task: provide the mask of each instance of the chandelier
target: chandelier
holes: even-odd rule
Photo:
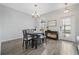
[[[68,3],[65,3],[65,8],[64,13],[68,13],[69,11],[68,7]]]
[[[39,11],[38,5],[36,3],[34,6],[34,10],[32,14],[32,17],[36,19],[40,17],[40,15],[38,11]]]

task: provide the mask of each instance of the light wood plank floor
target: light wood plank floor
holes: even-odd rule
[[[18,39],[16,40],[12,40],[7,42],[1,43],[1,55],[77,55],[77,50],[75,46],[75,43],[66,41],[56,40],[49,39],[48,38],[47,43],[43,43],[39,45],[37,49],[31,48],[30,47],[27,49],[23,48],[22,45],[22,39]]]

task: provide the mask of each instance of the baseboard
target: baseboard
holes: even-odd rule
[[[14,40],[23,39],[21,38],[14,38],[16,39],[5,40],[0,42],[3,43],[8,42]]]
[[[60,39],[62,41],[72,42],[75,43],[75,41],[66,40]]]

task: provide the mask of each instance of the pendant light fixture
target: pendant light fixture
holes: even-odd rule
[[[64,13],[68,13],[69,11],[68,7],[68,3],[65,3],[65,8]]]
[[[36,4],[34,4],[34,10],[32,14],[32,17],[36,19],[40,17],[38,5]]]

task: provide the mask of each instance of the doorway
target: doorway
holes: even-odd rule
[[[74,31],[75,27],[75,22],[73,17],[65,17],[61,19],[60,22],[60,30],[61,40],[74,41],[75,39],[75,29]]]

